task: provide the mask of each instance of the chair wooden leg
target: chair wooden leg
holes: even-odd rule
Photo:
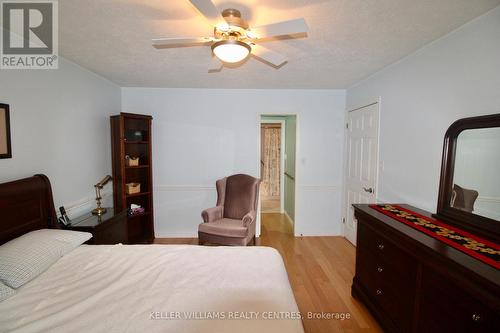
[[[203,241],[202,240],[198,238],[198,245],[203,245]]]
[[[253,246],[256,246],[256,237],[254,234],[253,239]]]

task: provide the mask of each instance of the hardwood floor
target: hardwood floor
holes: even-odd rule
[[[283,214],[275,213],[261,214],[262,233],[257,241],[257,245],[273,247],[277,249],[283,257],[294,294],[300,310],[305,318],[303,322],[305,331],[309,333],[354,332],[383,332],[365,307],[351,297],[350,292],[355,264],[355,247],[342,237],[293,237],[292,226]],[[350,314],[350,319],[341,320],[331,319],[307,319],[308,313],[329,313]],[[154,243],[165,244],[198,244],[196,239],[177,239],[156,239]]]
[[[266,213],[279,213],[281,204],[280,198],[279,196],[275,197],[267,197],[261,196],[261,212]]]

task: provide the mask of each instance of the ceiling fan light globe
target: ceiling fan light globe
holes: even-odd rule
[[[224,40],[216,43],[212,45],[212,50],[216,57],[220,59],[222,62],[231,63],[236,63],[241,61],[248,57],[251,51],[251,47],[247,44],[240,41],[234,40]]]

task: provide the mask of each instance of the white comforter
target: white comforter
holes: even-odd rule
[[[83,245],[59,260],[37,278],[18,289],[15,295],[0,303],[0,332],[31,332],[232,332],[303,332],[302,321],[298,318],[298,310],[281,257],[275,249],[264,247],[209,247],[182,245],[171,245],[93,246]]]

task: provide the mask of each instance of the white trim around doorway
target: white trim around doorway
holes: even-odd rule
[[[262,120],[262,116],[260,125],[265,124],[277,123],[281,124],[281,136],[280,141],[281,139],[280,145],[281,143],[280,152],[280,213],[284,213],[284,179],[285,157],[285,129],[286,124],[285,120]],[[259,155],[262,161],[262,151]],[[261,115],[265,117],[269,115]]]

